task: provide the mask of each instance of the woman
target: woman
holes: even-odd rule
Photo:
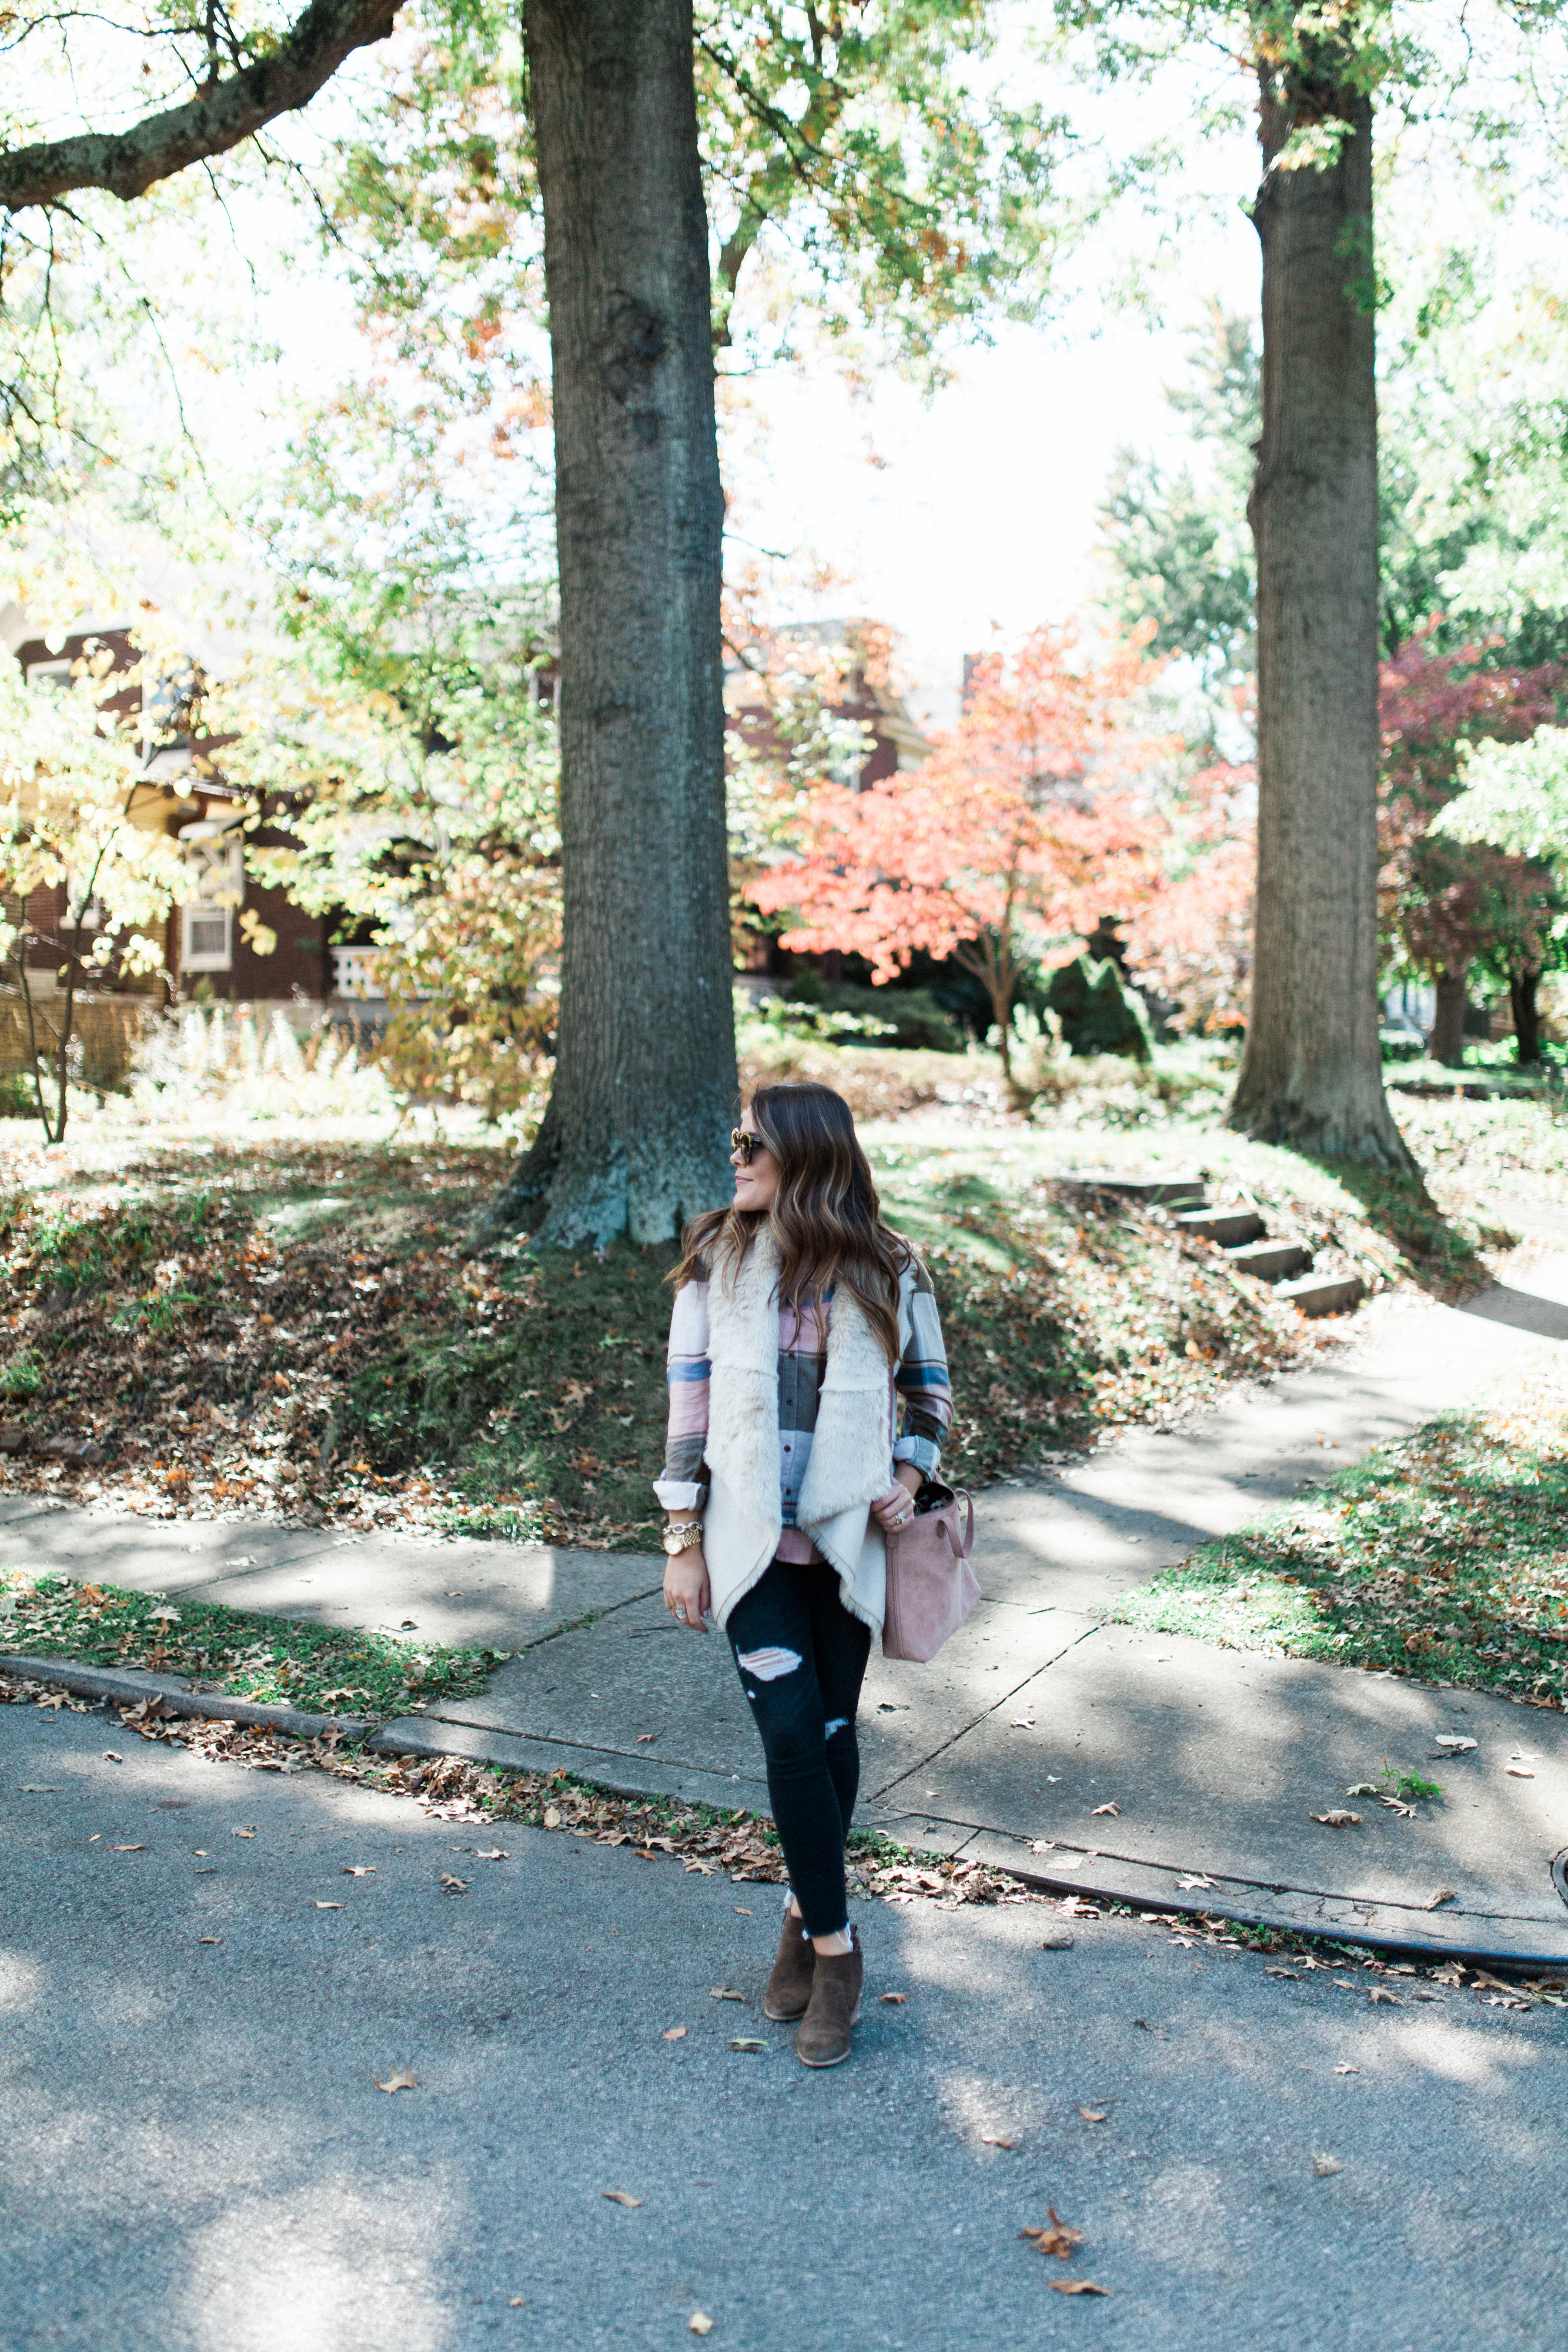
[[[796,2050],[805,2063],[824,2067],[848,2057],[863,1969],[859,1941],[847,1918],[843,1854],[860,1774],[855,1717],[873,1632],[881,1632],[885,1599],[884,1530],[905,1523],[924,1479],[934,1476],[951,1412],[945,1352],[931,1285],[906,1242],[883,1223],[871,1171],[843,1098],[823,1085],[760,1087],[733,1133],[734,1203],[694,1221],[677,1269],[669,1349],[670,1413],[665,1467],[655,1491],[666,1512],[664,1601],[677,1622],[701,1632],[709,1612],[727,1634],[764,1748],[770,1801],[790,1882],[779,1948],[763,2002],[770,2020],[801,2020]]]

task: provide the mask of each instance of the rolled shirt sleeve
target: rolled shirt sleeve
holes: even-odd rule
[[[661,1507],[668,1512],[700,1511],[706,1507],[710,1475],[704,1458],[708,1428],[710,1385],[708,1284],[705,1278],[688,1282],[676,1293],[673,1305],[667,1355],[668,1412],[665,1455],[661,1476],[654,1483],[654,1493]]]
[[[926,1477],[936,1477],[940,1465],[942,1443],[951,1424],[953,1412],[947,1360],[934,1289],[923,1265],[915,1263],[910,1308],[910,1333],[894,1375],[895,1392],[901,1407],[900,1431],[893,1448],[893,1463],[909,1462]]]

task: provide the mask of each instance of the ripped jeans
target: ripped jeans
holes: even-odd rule
[[[731,1611],[727,1630],[762,1742],[772,1811],[792,1887],[809,1936],[841,1933],[848,1923],[843,1854],[858,1788],[859,1757],[854,1718],[869,1654],[871,1630],[842,1608],[836,1572],[822,1562],[805,1564],[774,1559],[756,1586]]]

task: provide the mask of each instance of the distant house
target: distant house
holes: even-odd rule
[[[330,950],[330,921],[305,914],[278,888],[260,886],[246,870],[239,823],[239,795],[197,758],[196,739],[181,728],[190,676],[130,686],[109,707],[141,720],[142,765],[129,813],[133,825],[176,838],[190,878],[189,893],[168,919],[162,941],[167,977],[124,975],[94,982],[94,992],[168,998],[172,994],[242,1002],[281,1001],[317,1012],[361,993],[366,974],[365,950]],[[83,622],[63,635],[33,635],[24,614],[13,604],[0,611],[0,637],[31,685],[42,690],[67,680],[89,645],[112,650],[117,669],[130,669],[137,663],[130,621]],[[64,887],[35,892],[25,912],[36,938],[28,956],[29,980],[47,994],[59,961],[66,916]],[[285,835],[266,826],[247,837],[258,846],[281,843]],[[275,935],[277,946],[263,955],[253,942],[259,931]],[[20,924],[24,911],[14,902],[5,908],[7,920]],[[340,965],[347,967],[348,988],[339,989]]]

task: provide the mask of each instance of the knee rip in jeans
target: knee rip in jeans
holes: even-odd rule
[[[786,1647],[776,1646],[747,1653],[737,1653],[737,1664],[742,1672],[753,1675],[758,1681],[768,1682],[782,1678],[797,1670],[802,1663],[800,1654]]]
[[[848,1727],[850,1719],[845,1717],[840,1717],[828,1720],[824,1727],[824,1738],[830,1739],[839,1732]]]

